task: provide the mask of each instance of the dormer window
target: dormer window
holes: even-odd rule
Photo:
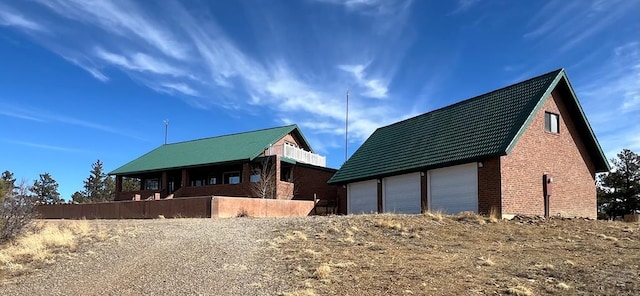
[[[545,112],[545,131],[553,133],[559,133],[559,115],[554,113],[549,112]]]

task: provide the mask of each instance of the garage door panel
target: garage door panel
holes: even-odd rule
[[[419,173],[414,173],[397,176],[388,177],[383,179],[383,190],[384,212],[388,212],[412,214],[419,213],[421,212],[421,198],[420,175]]]
[[[468,164],[450,167],[429,171],[429,185],[430,189],[429,194],[430,210],[435,211],[441,211],[452,214],[464,211],[472,211],[477,212],[477,168],[476,163]]]
[[[347,185],[347,195],[348,213],[353,214],[368,213],[377,212],[377,180],[370,180],[361,182],[351,183]]]

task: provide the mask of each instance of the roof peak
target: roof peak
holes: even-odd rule
[[[166,146],[186,143],[212,139],[231,136],[235,136],[245,134],[266,131],[276,129],[287,128],[289,127],[293,129],[298,128],[297,124],[293,124],[289,125],[279,126],[254,130],[234,133],[215,136],[207,137],[196,139],[189,140],[176,142],[172,143],[168,143],[160,146]]]

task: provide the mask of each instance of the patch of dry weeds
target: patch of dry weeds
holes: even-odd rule
[[[4,277],[21,275],[35,268],[54,263],[58,256],[75,253],[82,242],[100,238],[100,231],[96,231],[96,227],[90,225],[88,221],[80,220],[78,221],[35,222],[34,226],[31,231],[25,233],[12,241],[0,246],[0,276]]]

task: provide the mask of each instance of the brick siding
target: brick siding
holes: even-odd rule
[[[509,155],[500,157],[500,172],[502,176],[501,190],[502,194],[502,213],[508,215],[518,214],[537,215],[544,215],[544,202],[542,177],[545,173],[550,175],[553,179],[550,201],[550,215],[573,216],[596,218],[596,203],[595,168],[569,114],[560,94],[555,90],[544,103]],[[558,135],[545,131],[544,126],[545,111],[560,114],[560,131]]]
[[[483,166],[482,168],[478,167],[478,212],[484,214],[489,214],[492,208],[500,213],[501,209],[501,175],[500,158],[498,157],[487,159],[482,161]]]

